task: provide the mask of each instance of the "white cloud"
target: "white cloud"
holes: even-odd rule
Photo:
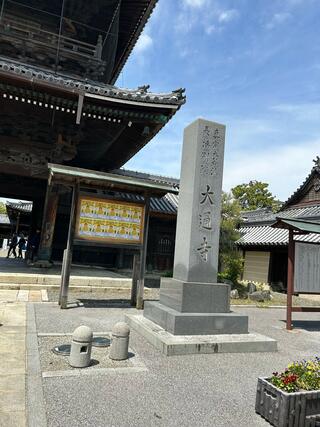
[[[238,17],[239,14],[237,10],[235,9],[231,9],[229,10],[221,11],[218,17],[218,21],[221,23],[225,23],[229,22]]]
[[[307,121],[319,121],[320,117],[320,103],[306,103],[302,104],[281,104],[270,107],[272,108],[270,109],[279,113],[287,114],[293,116],[296,120]]]
[[[194,8],[200,8],[204,6],[204,5],[208,3],[208,0],[182,0],[183,4],[186,6],[188,6]]]
[[[290,19],[292,16],[291,14],[287,12],[282,12],[284,13],[275,13],[272,17],[270,21],[266,24],[266,28],[268,29],[272,29],[278,25],[280,25]]]
[[[217,31],[217,27],[213,24],[210,25],[205,28],[205,32],[209,35],[216,31]]]
[[[143,33],[138,40],[137,45],[136,43],[135,49],[136,53],[142,53],[149,49],[153,44],[153,40],[151,36],[147,34]]]
[[[228,9],[224,10],[219,6],[218,2],[214,2],[211,0],[182,0],[182,6],[179,11],[175,24],[175,30],[179,33],[185,34],[196,28],[202,29],[207,35],[222,32],[227,24],[235,19],[239,16],[239,12],[235,9]]]

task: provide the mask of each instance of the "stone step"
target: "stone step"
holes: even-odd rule
[[[28,284],[45,286],[43,285],[54,285],[59,286],[61,281],[60,275],[50,275],[30,274],[8,273],[2,273],[0,276],[0,283],[16,285],[26,285]],[[132,278],[119,278],[83,276],[70,276],[70,285],[73,286],[115,287],[126,287],[130,288],[132,284]]]
[[[49,290],[60,290],[60,285],[36,284],[26,284],[0,283],[0,290],[40,290],[44,289]],[[127,286],[122,287],[120,286],[88,286],[70,285],[70,289],[77,291],[84,292],[99,292],[104,293],[102,292],[119,291],[123,291],[130,292],[130,288]],[[148,289],[145,290],[148,292]]]

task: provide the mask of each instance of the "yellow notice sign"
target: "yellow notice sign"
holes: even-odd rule
[[[76,231],[76,238],[79,239],[93,241],[128,244],[141,244],[143,239],[143,228],[144,206],[136,204],[111,200],[93,198],[85,196],[81,196],[79,201]]]

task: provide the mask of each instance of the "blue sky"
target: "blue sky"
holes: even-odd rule
[[[152,92],[167,92],[180,87],[186,87],[187,102],[160,133],[145,148],[126,164],[127,168],[178,177],[180,173],[180,164],[183,128],[198,117],[224,123],[227,129],[223,188],[227,191],[233,186],[254,179],[269,182],[271,191],[281,200],[285,200],[302,182],[313,166],[312,159],[320,154],[320,39],[319,34],[320,12],[320,0],[159,0],[156,8],[117,82],[118,86],[133,87],[148,83]]]

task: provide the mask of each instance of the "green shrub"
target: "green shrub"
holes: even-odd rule
[[[227,279],[231,281],[236,285],[243,271],[243,259],[237,251],[234,251],[226,254],[221,254],[222,262],[222,270],[219,274],[218,277],[223,280],[223,279]]]
[[[173,275],[173,270],[166,270],[168,271],[164,271],[161,275],[161,277],[172,277]]]

